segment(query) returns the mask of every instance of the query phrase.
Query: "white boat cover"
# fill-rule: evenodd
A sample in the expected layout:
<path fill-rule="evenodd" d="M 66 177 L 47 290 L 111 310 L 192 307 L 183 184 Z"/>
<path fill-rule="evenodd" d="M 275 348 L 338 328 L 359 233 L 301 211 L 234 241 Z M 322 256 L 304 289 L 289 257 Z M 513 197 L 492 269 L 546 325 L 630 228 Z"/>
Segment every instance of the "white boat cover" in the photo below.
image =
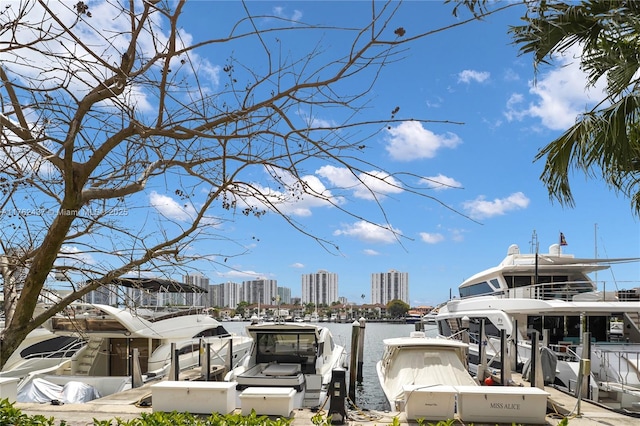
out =
<path fill-rule="evenodd" d="M 385 380 L 385 386 L 389 392 L 388 396 L 394 400 L 403 397 L 403 385 L 419 385 L 426 388 L 437 385 L 466 386 L 478 385 L 470 375 L 454 350 L 439 347 L 437 351 L 429 351 L 422 347 L 411 347 L 401 349 L 393 361 L 387 368 Z"/>
<path fill-rule="evenodd" d="M 49 403 L 53 401 L 57 401 L 63 403 L 84 403 L 95 399 L 100 398 L 99 392 L 92 386 L 81 382 L 75 381 L 68 382 L 64 386 L 50 382 L 40 378 L 36 378 L 20 389 L 17 395 L 17 402 L 28 402 Z"/>

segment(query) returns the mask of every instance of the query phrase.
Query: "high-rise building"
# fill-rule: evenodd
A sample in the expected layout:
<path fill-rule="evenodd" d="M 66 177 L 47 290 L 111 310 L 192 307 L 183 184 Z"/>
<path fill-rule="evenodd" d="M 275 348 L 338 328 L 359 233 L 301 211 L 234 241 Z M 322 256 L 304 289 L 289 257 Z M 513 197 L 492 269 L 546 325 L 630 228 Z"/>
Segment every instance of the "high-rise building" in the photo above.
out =
<path fill-rule="evenodd" d="M 400 272 L 392 269 L 390 271 L 382 273 L 372 273 L 371 278 L 371 304 L 386 304 L 392 300 L 398 299 L 410 305 L 409 292 L 409 277 L 407 272 Z"/>
<path fill-rule="evenodd" d="M 338 301 L 338 275 L 324 270 L 319 270 L 318 272 L 310 274 L 302 274 L 302 295 L 301 300 L 302 304 L 312 303 L 318 305 L 331 305 L 331 303 Z"/>
<path fill-rule="evenodd" d="M 188 306 L 201 306 L 210 307 L 207 293 L 203 292 L 199 292 L 187 293 L 185 296 L 185 304 Z M 183 282 L 197 287 L 202 289 L 208 292 L 209 288 L 209 278 L 199 273 L 189 274 L 183 277 Z"/>
<path fill-rule="evenodd" d="M 210 286 L 210 293 L 212 293 L 212 307 L 227 307 L 233 309 L 235 309 L 241 300 L 241 294 L 242 284 L 232 282 L 227 282 Z"/>
<path fill-rule="evenodd" d="M 241 300 L 251 304 L 259 303 L 264 305 L 269 304 L 273 304 L 273 301 L 276 300 L 277 292 L 277 281 L 261 278 L 248 281 L 242 281 Z"/>
<path fill-rule="evenodd" d="M 277 289 L 277 293 L 279 297 L 279 302 L 282 304 L 291 304 L 291 289 L 287 287 L 280 287 L 280 285 Z"/>

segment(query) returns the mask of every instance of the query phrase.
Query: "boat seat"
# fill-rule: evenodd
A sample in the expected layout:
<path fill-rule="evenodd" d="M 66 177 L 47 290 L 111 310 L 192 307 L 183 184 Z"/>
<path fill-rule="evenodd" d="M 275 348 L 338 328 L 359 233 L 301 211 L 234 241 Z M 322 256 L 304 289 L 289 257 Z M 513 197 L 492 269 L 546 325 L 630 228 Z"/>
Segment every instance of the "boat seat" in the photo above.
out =
<path fill-rule="evenodd" d="M 266 363 L 273 364 L 271 363 L 286 364 L 303 364 L 306 362 L 306 358 L 299 355 L 293 355 L 271 354 L 265 354 L 263 353 L 258 355 L 256 358 L 257 363 Z"/>
<path fill-rule="evenodd" d="M 297 374 L 301 372 L 301 364 L 294 364 L 282 363 L 280 364 L 270 364 L 263 370 L 263 374 L 270 376 L 292 376 Z"/>

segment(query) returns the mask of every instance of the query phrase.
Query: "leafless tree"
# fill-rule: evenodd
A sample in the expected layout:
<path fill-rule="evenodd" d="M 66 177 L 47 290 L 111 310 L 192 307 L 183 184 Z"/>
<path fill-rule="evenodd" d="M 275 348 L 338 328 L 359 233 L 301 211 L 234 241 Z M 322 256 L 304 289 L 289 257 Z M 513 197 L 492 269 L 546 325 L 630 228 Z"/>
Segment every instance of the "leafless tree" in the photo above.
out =
<path fill-rule="evenodd" d="M 443 29 L 426 29 L 409 37 L 401 26 L 391 27 L 399 3 L 371 4 L 367 24 L 358 28 L 323 27 L 273 16 L 255 16 L 243 3 L 244 16 L 221 35 L 205 40 L 191 39 L 183 30 L 181 18 L 191 4 L 184 1 L 111 1 L 95 4 L 34 0 L 8 3 L 0 13 L 0 100 L 0 209 L 3 217 L 0 233 L 4 254 L 5 288 L 12 270 L 26 265 L 19 293 L 2 334 L 1 365 L 29 332 L 81 297 L 120 276 L 143 269 L 168 274 L 191 261 L 188 248 L 193 241 L 211 238 L 211 257 L 239 255 L 243 252 L 215 252 L 215 243 L 224 237 L 215 227 L 241 213 L 247 217 L 276 213 L 329 250 L 338 248 L 298 224 L 282 206 L 301 198 L 314 197 L 356 216 L 335 200 L 335 194 L 305 179 L 307 162 L 322 162 L 344 168 L 376 196 L 370 181 L 399 186 L 420 196 L 427 196 L 410 184 L 412 176 L 364 162 L 361 155 L 369 138 L 392 123 L 417 118 L 400 117 L 395 105 L 389 105 L 389 115 L 367 122 L 359 116 L 385 64 L 402 59 L 407 44 Z M 40 311 L 35 309 L 48 278 L 53 273 L 81 276 L 71 284 L 71 293 Z M 179 199 L 182 218 L 159 217 L 142 194 L 153 189 Z M 317 33 L 318 43 L 297 57 L 286 49 L 287 40 Z M 321 36 L 336 33 L 351 38 L 351 43 L 322 50 Z M 141 228 L 129 219 L 134 215 L 150 225 Z M 220 72 L 208 58 L 213 55 L 221 62 Z M 266 174 L 270 179 L 259 183 L 254 174 Z M 19 256 L 9 255 L 11 247 L 19 247 Z M 208 7 L 214 14 L 218 4 L 211 2 Z M 331 121 L 320 120 L 330 113 Z"/>

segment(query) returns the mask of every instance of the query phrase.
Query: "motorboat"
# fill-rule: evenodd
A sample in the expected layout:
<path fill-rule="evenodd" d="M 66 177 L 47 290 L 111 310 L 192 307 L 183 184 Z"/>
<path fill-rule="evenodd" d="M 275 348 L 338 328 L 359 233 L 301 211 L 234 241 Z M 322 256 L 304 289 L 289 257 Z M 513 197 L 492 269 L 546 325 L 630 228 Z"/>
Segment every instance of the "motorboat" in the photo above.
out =
<path fill-rule="evenodd" d="M 253 339 L 251 351 L 243 364 L 232 370 L 225 377 L 224 381 L 235 382 L 241 400 L 250 393 L 255 397 L 262 391 L 266 398 L 276 389 L 288 389 L 292 394 L 292 404 L 293 408 L 318 407 L 325 397 L 335 369 L 344 368 L 346 361 L 346 351 L 344 346 L 337 344 L 329 329 L 317 324 L 301 322 L 278 322 L 253 323 L 246 327 L 246 334 Z"/>
<path fill-rule="evenodd" d="M 426 337 L 425 332 L 415 331 L 408 337 L 384 339 L 384 350 L 381 360 L 377 362 L 376 369 L 380 384 L 392 410 L 405 413 L 407 419 L 436 420 L 453 420 L 455 416 L 465 423 L 511 423 L 514 418 L 523 423 L 530 424 L 539 424 L 544 423 L 546 412 L 548 393 L 536 387 L 504 386 L 482 386 L 467 370 L 467 353 L 469 345 L 458 340 L 433 337 Z"/>
<path fill-rule="evenodd" d="M 18 402 L 49 402 L 54 399 L 63 402 L 85 402 L 139 386 L 149 381 L 160 380 L 167 377 L 173 368 L 174 373 L 207 365 L 231 369 L 248 354 L 253 340 L 246 336 L 230 335 L 218 320 L 205 313 L 187 309 L 162 308 L 155 310 L 132 309 L 94 304 L 76 304 L 64 313 L 51 318 L 44 326 L 52 335 L 82 339 L 86 343 L 70 357 L 63 362 L 53 366 L 29 372 L 18 384 Z M 205 349 L 209 349 L 208 359 Z"/>
<path fill-rule="evenodd" d="M 433 337 L 425 337 L 424 332 L 414 331 L 407 337 L 400 337 L 383 340 L 384 348 L 382 358 L 376 364 L 376 370 L 381 387 L 392 410 L 402 411 L 405 403 L 405 390 L 407 385 L 425 388 L 441 385 L 462 386 L 474 386 L 479 384 L 470 374 L 467 367 L 467 357 L 468 345 L 458 340 Z"/>
<path fill-rule="evenodd" d="M 22 378 L 31 372 L 45 369 L 54 368 L 70 360 L 73 355 L 80 349 L 85 346 L 86 342 L 83 338 L 76 336 L 63 336 L 57 335 L 42 327 L 38 327 L 27 335 L 26 337 L 16 350 L 11 354 L 5 363 L 0 373 L 0 377 L 9 378 Z"/>
<path fill-rule="evenodd" d="M 440 336 L 459 339 L 467 332 L 470 340 L 469 360 L 471 372 L 482 377 L 491 368 L 498 369 L 502 365 L 500 343 L 505 341 L 508 365 L 520 371 L 531 361 L 533 340 L 549 350 L 557 359 L 556 368 L 544 376 L 544 381 L 575 394 L 585 391 L 578 384 L 581 360 L 589 359 L 590 371 L 583 372 L 583 376 L 589 377 L 587 393 L 580 396 L 598 402 L 616 410 L 640 412 L 640 288 L 620 290 L 599 290 L 589 274 L 607 269 L 613 264 L 623 262 L 638 262 L 637 258 L 615 259 L 579 258 L 563 253 L 561 244 L 552 244 L 546 254 L 533 253 L 523 254 L 517 245 L 509 246 L 505 259 L 496 266 L 473 275 L 459 286 L 460 298 L 451 300 L 440 306 L 435 318 Z"/>
<path fill-rule="evenodd" d="M 423 320 L 423 316 L 419 314 L 415 313 L 408 313 L 404 318 L 404 322 L 407 324 L 411 324 L 422 323 Z"/>

